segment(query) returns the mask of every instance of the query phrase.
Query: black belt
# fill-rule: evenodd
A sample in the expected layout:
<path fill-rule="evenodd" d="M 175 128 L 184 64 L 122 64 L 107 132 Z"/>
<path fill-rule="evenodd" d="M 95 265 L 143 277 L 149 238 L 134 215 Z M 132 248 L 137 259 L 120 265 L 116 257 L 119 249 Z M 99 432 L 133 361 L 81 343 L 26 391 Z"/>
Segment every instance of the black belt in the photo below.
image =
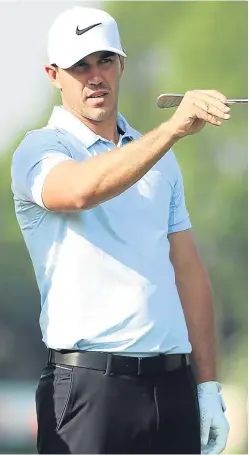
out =
<path fill-rule="evenodd" d="M 190 359 L 188 354 L 174 354 L 162 355 L 162 354 L 152 357 L 136 357 L 122 356 L 106 352 L 80 351 L 57 350 L 49 349 L 48 363 L 75 367 L 79 367 L 102 371 L 108 374 L 144 375 L 152 373 L 160 373 L 172 371 L 187 367 L 190 363 Z"/>

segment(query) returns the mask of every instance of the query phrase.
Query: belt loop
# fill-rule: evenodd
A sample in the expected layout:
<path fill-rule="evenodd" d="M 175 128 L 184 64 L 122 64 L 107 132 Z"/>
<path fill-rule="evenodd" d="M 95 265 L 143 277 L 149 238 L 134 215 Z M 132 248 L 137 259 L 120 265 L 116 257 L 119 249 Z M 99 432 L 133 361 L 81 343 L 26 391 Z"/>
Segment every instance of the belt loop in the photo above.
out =
<path fill-rule="evenodd" d="M 108 353 L 107 358 L 107 364 L 106 368 L 105 375 L 109 375 L 111 370 L 112 356 L 112 354 L 110 353 Z"/>
<path fill-rule="evenodd" d="M 187 355 L 186 354 L 182 354 L 181 358 L 182 356 L 182 359 L 181 364 L 184 369 L 188 364 L 187 363 Z"/>
<path fill-rule="evenodd" d="M 141 375 L 141 357 L 138 357 L 138 376 Z"/>
<path fill-rule="evenodd" d="M 52 351 L 49 347 L 48 354 L 48 364 L 51 364 L 52 356 Z"/>

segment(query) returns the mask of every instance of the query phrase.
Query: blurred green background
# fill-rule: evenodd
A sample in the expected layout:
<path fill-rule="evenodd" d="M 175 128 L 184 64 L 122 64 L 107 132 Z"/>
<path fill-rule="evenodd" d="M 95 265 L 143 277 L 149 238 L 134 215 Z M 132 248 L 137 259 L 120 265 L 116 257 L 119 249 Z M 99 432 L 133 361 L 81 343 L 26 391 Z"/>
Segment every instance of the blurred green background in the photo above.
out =
<path fill-rule="evenodd" d="M 211 279 L 217 316 L 219 379 L 222 383 L 231 429 L 226 453 L 247 453 L 247 321 L 247 127 L 248 123 L 247 106 L 237 105 L 232 107 L 232 119 L 218 128 L 209 125 L 199 134 L 183 139 L 177 143 L 174 149 L 183 173 L 187 206 L 190 213 L 197 244 Z M 119 109 L 133 127 L 144 133 L 169 118 L 173 111 L 156 108 L 155 102 L 158 95 L 165 92 L 183 93 L 191 89 L 217 89 L 229 97 L 248 97 L 247 27 L 247 2 L 216 1 L 114 2 L 98 2 L 100 7 L 112 14 L 118 22 L 124 48 L 127 52 L 126 67 L 121 86 Z M 13 152 L 27 130 L 42 126 L 46 123 L 54 104 L 60 104 L 59 95 L 52 90 L 39 120 L 28 120 L 28 128 L 20 125 L 0 155 L 0 398 L 0 453 L 34 453 L 36 427 L 34 409 L 34 394 L 37 381 L 46 358 L 46 350 L 42 343 L 38 321 L 40 304 L 38 292 L 31 263 L 15 218 L 10 182 L 10 165 Z M 38 56 L 41 68 L 46 61 L 46 37 L 44 33 L 42 50 Z M 82 5 L 87 2 L 71 2 L 59 3 L 58 12 L 72 5 Z M 49 15 L 50 8 L 48 2 L 44 2 L 39 11 Z M 3 89 L 9 91 L 9 98 L 15 96 L 11 84 Z M 33 8 L 33 20 L 40 19 Z M 36 95 L 42 99 L 43 95 L 42 87 Z M 26 116 L 27 108 L 23 105 L 22 116 Z M 27 77 L 32 78 L 32 72 L 27 72 Z M 50 24 L 56 15 L 52 14 Z M 20 52 L 25 53 L 26 49 L 22 48 Z M 50 84 L 47 79 L 43 84 Z"/>

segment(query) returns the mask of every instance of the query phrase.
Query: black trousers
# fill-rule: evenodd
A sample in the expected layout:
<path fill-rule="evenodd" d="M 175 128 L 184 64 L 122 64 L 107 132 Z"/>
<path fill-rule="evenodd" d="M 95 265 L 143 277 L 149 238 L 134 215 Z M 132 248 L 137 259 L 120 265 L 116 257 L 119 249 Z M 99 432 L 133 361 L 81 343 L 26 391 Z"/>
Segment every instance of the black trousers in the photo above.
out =
<path fill-rule="evenodd" d="M 38 424 L 38 453 L 83 454 L 118 453 L 134 454 L 138 453 L 163 454 L 200 454 L 200 419 L 195 380 L 190 366 L 169 372 L 139 376 L 108 374 L 106 372 L 78 367 L 63 366 L 50 364 L 45 367 L 39 381 L 36 393 L 36 400 Z"/>

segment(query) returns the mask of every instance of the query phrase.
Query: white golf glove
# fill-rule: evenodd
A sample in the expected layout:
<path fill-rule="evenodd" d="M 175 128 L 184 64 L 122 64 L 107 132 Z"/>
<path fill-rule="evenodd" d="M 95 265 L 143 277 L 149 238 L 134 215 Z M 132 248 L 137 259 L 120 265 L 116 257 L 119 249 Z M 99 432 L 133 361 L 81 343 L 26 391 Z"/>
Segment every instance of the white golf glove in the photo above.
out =
<path fill-rule="evenodd" d="M 201 453 L 206 454 L 219 454 L 225 449 L 230 427 L 228 422 L 224 414 L 226 407 L 222 396 L 220 392 L 222 387 L 218 382 L 212 381 L 206 382 L 197 385 L 197 390 L 200 410 L 201 432 Z"/>

